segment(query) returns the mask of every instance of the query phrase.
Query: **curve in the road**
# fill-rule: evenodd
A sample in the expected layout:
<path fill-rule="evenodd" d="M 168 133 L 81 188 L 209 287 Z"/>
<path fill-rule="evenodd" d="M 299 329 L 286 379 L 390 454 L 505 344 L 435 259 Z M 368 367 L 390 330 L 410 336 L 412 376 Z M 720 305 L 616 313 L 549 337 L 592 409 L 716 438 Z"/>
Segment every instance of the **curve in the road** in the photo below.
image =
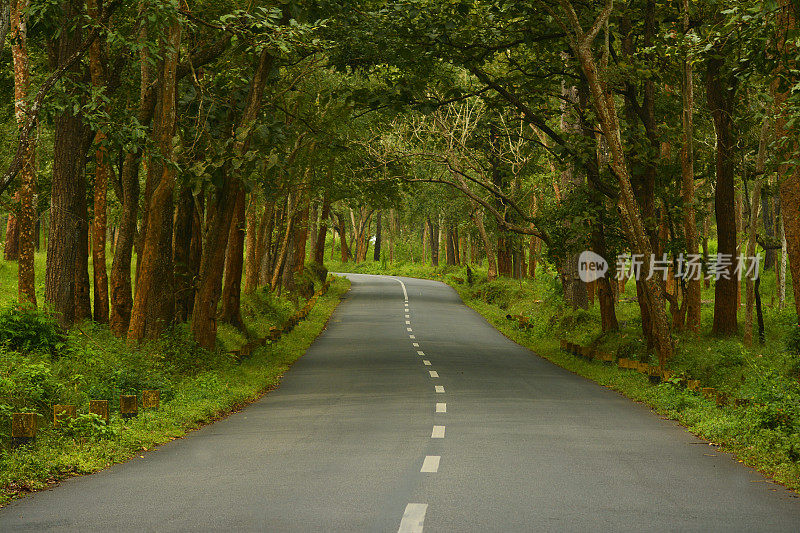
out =
<path fill-rule="evenodd" d="M 318 340 L 285 376 L 280 387 L 247 409 L 133 461 L 90 476 L 69 480 L 56 488 L 24 498 L 0 510 L 0 530 L 117 531 L 141 530 L 348 531 L 444 531 L 450 532 L 592 530 L 796 531 L 800 522 L 800 505 L 791 493 L 638 404 L 553 365 L 506 339 L 460 301 L 453 289 L 433 281 L 348 274 L 353 286 Z"/>

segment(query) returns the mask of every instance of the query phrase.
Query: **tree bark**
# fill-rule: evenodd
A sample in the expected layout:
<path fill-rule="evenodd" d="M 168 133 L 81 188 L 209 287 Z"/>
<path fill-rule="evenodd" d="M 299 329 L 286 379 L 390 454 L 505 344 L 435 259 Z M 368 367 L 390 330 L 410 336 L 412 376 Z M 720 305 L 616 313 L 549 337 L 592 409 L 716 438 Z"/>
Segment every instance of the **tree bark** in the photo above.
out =
<path fill-rule="evenodd" d="M 92 248 L 93 270 L 94 306 L 94 321 L 100 323 L 109 323 L 109 291 L 106 261 L 107 205 L 107 186 L 111 172 L 111 166 L 107 148 L 105 145 L 106 135 L 103 131 L 97 131 L 94 139 L 95 149 L 94 218 L 92 225 Z M 106 83 L 106 78 L 101 61 L 101 47 L 103 43 L 98 37 L 89 48 L 90 69 L 93 86 L 98 89 L 103 88 Z M 88 15 L 99 22 L 99 16 L 98 0 L 88 0 Z"/>
<path fill-rule="evenodd" d="M 49 234 L 48 238 L 45 283 L 45 299 L 51 307 L 61 327 L 68 328 L 75 322 L 77 248 L 88 244 L 78 242 L 81 225 L 86 225 L 86 220 L 80 218 L 78 199 L 81 195 L 85 198 L 85 190 L 78 188 L 83 179 L 87 142 L 90 132 L 80 115 L 74 114 L 69 106 L 54 119 L 54 142 Z M 56 44 L 56 68 L 66 65 L 74 54 L 78 52 L 81 44 L 81 28 L 78 24 L 73 30 L 68 23 L 63 28 Z M 72 21 L 81 18 L 80 2 L 64 0 L 62 4 L 63 20 Z M 73 63 L 65 76 L 76 77 L 79 66 Z"/>
<path fill-rule="evenodd" d="M 683 225 L 686 250 L 687 255 L 697 255 L 699 250 L 698 245 L 697 223 L 695 213 L 694 160 L 693 137 L 694 134 L 693 119 L 694 96 L 693 66 L 689 58 L 684 58 L 683 85 L 683 97 L 682 120 L 683 134 L 681 156 L 681 189 L 683 209 Z M 686 312 L 685 317 L 685 327 L 695 333 L 699 333 L 701 318 L 701 302 L 702 278 L 686 280 L 685 299 Z M 689 32 L 689 0 L 682 0 L 682 15 L 684 32 Z"/>
<path fill-rule="evenodd" d="M 432 266 L 437 267 L 439 266 L 439 230 L 438 219 L 436 225 L 432 222 L 430 217 L 428 217 L 427 220 L 430 236 L 430 242 L 431 260 Z"/>
<path fill-rule="evenodd" d="M 261 259 L 259 252 L 263 252 L 263 241 L 260 230 L 257 208 L 258 192 L 254 189 L 249 196 L 245 213 L 245 240 L 244 244 L 245 250 L 245 285 L 244 289 L 245 293 L 252 292 L 257 287 L 259 270 Z M 266 214 L 267 210 L 265 205 L 262 213 Z M 260 249 L 259 244 L 262 244 Z"/>
<path fill-rule="evenodd" d="M 726 255 L 735 265 L 737 248 L 736 236 L 735 197 L 735 139 L 732 132 L 732 124 L 734 81 L 731 77 L 722 75 L 723 59 L 712 58 L 708 62 L 706 76 L 706 89 L 708 104 L 714 123 L 717 141 L 716 148 L 716 169 L 715 214 L 717 224 L 718 246 L 718 257 Z M 739 285 L 734 274 L 732 265 L 724 265 L 719 269 L 720 275 L 715 284 L 714 315 L 712 333 L 720 336 L 735 335 L 738 329 L 737 316 Z"/>
<path fill-rule="evenodd" d="M 236 196 L 233 218 L 230 225 L 225 265 L 225 276 L 222 297 L 222 321 L 230 324 L 239 329 L 244 331 L 244 325 L 241 315 L 241 294 L 245 230 L 245 190 L 239 186 Z"/>
<path fill-rule="evenodd" d="M 762 124 L 756 161 L 756 175 L 755 184 L 751 196 L 751 210 L 749 219 L 746 257 L 750 258 L 756 255 L 757 224 L 759 216 L 760 202 L 765 169 L 766 154 L 769 132 L 769 124 L 766 118 Z M 745 282 L 746 286 L 746 297 L 745 324 L 743 342 L 747 345 L 752 344 L 753 310 L 755 299 L 755 289 L 753 276 L 746 276 Z"/>
<path fill-rule="evenodd" d="M 327 191 L 323 199 L 320 221 L 314 249 L 314 261 L 321 266 L 324 262 L 325 243 L 328 227 L 327 222 L 330 217 L 331 208 L 330 199 Z"/>
<path fill-rule="evenodd" d="M 196 272 L 191 269 L 191 248 L 195 218 L 194 197 L 190 186 L 184 185 L 180 189 L 178 194 L 172 241 L 172 258 L 175 301 L 174 308 L 174 319 L 176 323 L 182 323 L 189 320 L 191 308 L 190 304 L 194 291 L 194 279 Z"/>
<path fill-rule="evenodd" d="M 34 198 L 36 183 L 35 143 L 31 142 L 27 148 L 27 152 L 20 174 L 20 186 L 17 196 L 19 203 L 18 217 L 12 227 L 11 240 L 7 230 L 6 252 L 10 252 L 18 258 L 18 299 L 20 303 L 35 308 L 37 304 L 35 290 L 35 250 L 34 246 L 35 214 Z M 14 71 L 14 80 L 15 114 L 18 127 L 22 128 L 26 122 L 27 112 L 27 100 L 30 82 L 29 59 L 27 49 L 27 22 L 28 0 L 11 1 L 10 25 Z M 9 215 L 9 222 L 12 223 L 12 215 Z M 10 254 L 6 253 L 6 261 Z"/>
<path fill-rule="evenodd" d="M 382 229 L 381 225 L 382 221 L 382 214 L 379 210 L 377 214 L 376 229 L 376 239 L 374 249 L 373 260 L 377 262 L 380 260 L 381 247 Z"/>
<path fill-rule="evenodd" d="M 142 256 L 138 262 L 139 270 L 127 338 L 129 342 L 138 342 L 146 338 L 157 338 L 174 319 L 174 270 L 172 259 L 173 196 L 176 178 L 173 162 L 174 158 L 173 141 L 176 125 L 176 97 L 177 81 L 176 74 L 181 38 L 181 24 L 174 21 L 167 31 L 162 46 L 163 59 L 159 71 L 159 90 L 153 135 L 157 143 L 160 161 L 151 158 L 148 168 L 148 180 L 154 184 L 151 196 L 147 198 L 146 232 L 142 246 Z"/>

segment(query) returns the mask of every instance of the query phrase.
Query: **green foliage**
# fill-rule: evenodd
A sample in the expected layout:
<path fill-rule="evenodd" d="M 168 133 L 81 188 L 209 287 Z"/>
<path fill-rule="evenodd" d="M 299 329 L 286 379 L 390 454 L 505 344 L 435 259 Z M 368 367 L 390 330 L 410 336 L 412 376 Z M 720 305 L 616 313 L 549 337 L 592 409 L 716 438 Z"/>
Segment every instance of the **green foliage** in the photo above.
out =
<path fill-rule="evenodd" d="M 75 438 L 98 440 L 103 439 L 111 439 L 118 436 L 119 432 L 117 426 L 108 425 L 104 419 L 98 415 L 93 413 L 80 413 L 76 418 L 66 420 L 60 429 L 63 434 Z"/>
<path fill-rule="evenodd" d="M 41 352 L 56 353 L 59 348 L 63 346 L 63 337 L 60 332 L 57 324 L 51 315 L 32 309 L 20 306 L 14 301 L 0 309 L 0 345 L 8 349 L 26 353 L 31 352 Z"/>
<path fill-rule="evenodd" d="M 787 346 L 787 350 L 791 355 L 800 357 L 800 325 L 794 327 L 791 329 L 786 342 Z"/>

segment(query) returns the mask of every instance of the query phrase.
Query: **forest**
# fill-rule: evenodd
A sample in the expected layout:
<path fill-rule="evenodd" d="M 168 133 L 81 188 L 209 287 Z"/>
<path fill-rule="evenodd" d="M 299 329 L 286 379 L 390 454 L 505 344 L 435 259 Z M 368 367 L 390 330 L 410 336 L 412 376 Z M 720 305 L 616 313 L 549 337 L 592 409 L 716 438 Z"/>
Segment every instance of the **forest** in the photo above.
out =
<path fill-rule="evenodd" d="M 168 0 L 3 0 L 0 6 L 0 143 L 0 413 L 90 400 L 77 384 L 95 383 L 95 393 L 109 397 L 235 365 L 223 355 L 266 332 L 313 297 L 330 271 L 398 274 L 446 280 L 482 313 L 496 317 L 537 352 L 554 352 L 556 338 L 579 341 L 674 372 L 676 382 L 696 379 L 739 400 L 734 407 L 750 411 L 713 419 L 703 406 L 701 432 L 752 452 L 745 459 L 789 484 L 800 485 L 800 147 L 799 2 L 787 0 L 531 0 L 372 0 L 188 1 Z M 606 260 L 606 275 L 584 280 L 586 251 Z M 97 377 L 85 358 L 89 349 L 106 370 L 121 365 L 131 372 Z"/>

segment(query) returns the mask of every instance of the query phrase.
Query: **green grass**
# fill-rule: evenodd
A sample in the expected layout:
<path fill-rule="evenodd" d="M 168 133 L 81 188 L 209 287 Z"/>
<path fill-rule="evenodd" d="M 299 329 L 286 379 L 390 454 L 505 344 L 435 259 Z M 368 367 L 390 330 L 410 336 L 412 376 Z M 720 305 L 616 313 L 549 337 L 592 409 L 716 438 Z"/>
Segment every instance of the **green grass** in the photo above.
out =
<path fill-rule="evenodd" d="M 115 463 L 125 461 L 154 447 L 185 435 L 188 431 L 226 415 L 253 401 L 277 385 L 289 366 L 302 355 L 322 330 L 350 283 L 345 279 L 336 279 L 327 294 L 320 298 L 307 318 L 277 342 L 257 349 L 247 358 L 239 361 L 229 353 L 246 342 L 246 336 L 228 325 L 220 325 L 218 349 L 211 351 L 202 350 L 193 343 L 186 326 L 179 326 L 159 339 L 134 348 L 112 336 L 107 327 L 87 323 L 74 328 L 51 353 L 44 351 L 23 354 L 0 348 L 0 435 L 4 444 L 8 443 L 10 413 L 22 410 L 40 413 L 40 430 L 35 444 L 14 449 L 0 447 L 0 506 L 15 497 L 69 476 L 93 472 Z M 89 399 L 108 399 L 113 409 L 117 405 L 120 393 L 139 394 L 150 387 L 162 392 L 162 407 L 157 411 L 141 412 L 135 419 L 123 420 L 114 411 L 109 426 L 87 415 L 81 416 L 69 427 L 56 429 L 49 423 L 54 403 L 71 403 L 85 413 Z M 243 316 L 249 333 L 263 338 L 271 326 L 280 324 L 295 311 L 296 305 L 262 290 L 243 298 Z M 7 280 L 12 267 L 0 262 L 2 280 Z M 4 291 L 0 299 L 13 299 L 6 286 L 3 282 Z"/>
<path fill-rule="evenodd" d="M 799 357 L 787 352 L 786 341 L 796 324 L 792 300 L 783 311 L 771 306 L 769 292 L 775 285 L 773 272 L 766 272 L 762 293 L 765 303 L 766 343 L 745 347 L 739 338 L 720 339 L 710 335 L 714 307 L 709 302 L 702 307 L 702 332 L 698 335 L 684 333 L 676 336 L 676 357 L 667 363 L 671 370 L 726 392 L 733 397 L 751 399 L 751 404 L 741 407 L 719 406 L 684 388 L 677 382 L 652 385 L 644 375 L 581 359 L 560 350 L 560 337 L 582 345 L 592 345 L 620 356 L 646 360 L 648 356 L 642 338 L 638 306 L 635 302 L 620 302 L 616 309 L 621 328 L 618 333 L 601 335 L 598 303 L 586 311 L 565 308 L 557 277 L 552 270 L 540 269 L 536 281 L 504 279 L 488 282 L 484 270 L 473 267 L 475 282 L 469 286 L 464 267 L 438 267 L 403 263 L 392 265 L 370 261 L 359 264 L 330 263 L 331 270 L 415 277 L 443 281 L 456 289 L 464 301 L 506 336 L 560 366 L 650 406 L 661 415 L 678 421 L 690 431 L 735 454 L 738 460 L 761 471 L 794 490 L 800 489 L 800 387 L 798 383 Z M 508 320 L 508 314 L 527 316 L 530 326 L 521 328 L 517 320 Z M 633 298 L 635 294 L 634 282 L 629 282 L 623 298 Z M 713 287 L 704 289 L 703 299 L 713 301 Z M 739 319 L 743 323 L 743 309 Z"/>

